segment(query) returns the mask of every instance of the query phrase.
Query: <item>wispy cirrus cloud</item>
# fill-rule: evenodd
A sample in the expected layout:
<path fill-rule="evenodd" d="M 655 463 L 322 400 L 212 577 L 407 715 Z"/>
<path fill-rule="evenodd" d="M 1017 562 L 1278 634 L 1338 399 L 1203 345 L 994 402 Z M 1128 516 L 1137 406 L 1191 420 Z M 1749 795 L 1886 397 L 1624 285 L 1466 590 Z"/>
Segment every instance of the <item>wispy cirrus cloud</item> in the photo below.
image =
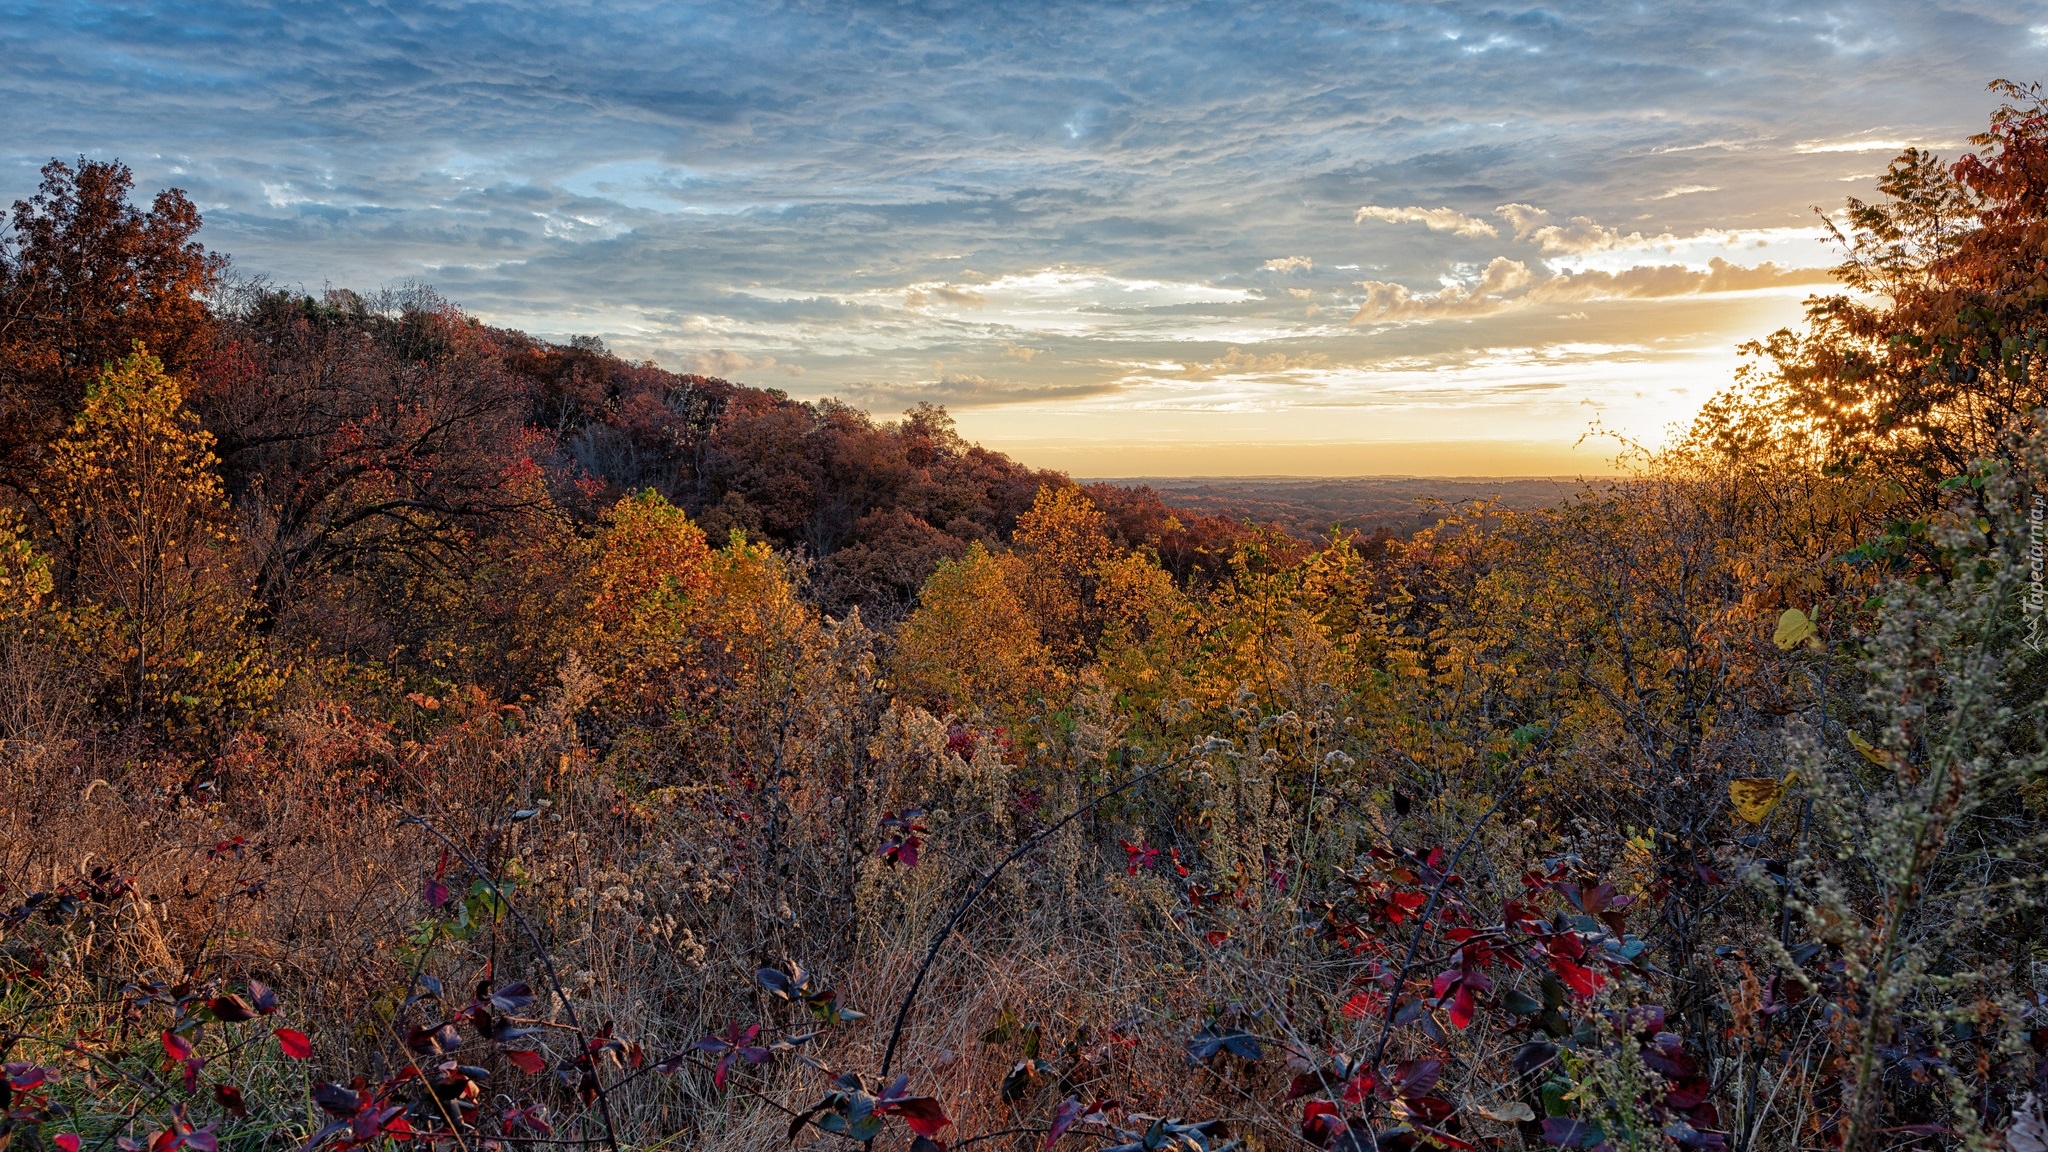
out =
<path fill-rule="evenodd" d="M 841 388 L 839 395 L 844 399 L 876 411 L 889 412 L 925 401 L 959 409 L 970 409 L 1102 396 L 1119 391 L 1124 386 L 1120 381 L 1108 378 L 1069 383 L 1033 383 L 992 378 L 972 373 L 946 373 L 929 380 L 898 382 L 858 382 Z"/>

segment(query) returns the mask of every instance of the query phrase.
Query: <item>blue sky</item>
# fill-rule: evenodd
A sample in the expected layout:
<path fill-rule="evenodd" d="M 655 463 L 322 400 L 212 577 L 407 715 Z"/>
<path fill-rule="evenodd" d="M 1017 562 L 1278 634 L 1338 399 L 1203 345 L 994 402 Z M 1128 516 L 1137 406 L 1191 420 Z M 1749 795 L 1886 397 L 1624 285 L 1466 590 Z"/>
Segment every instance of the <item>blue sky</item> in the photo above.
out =
<path fill-rule="evenodd" d="M 1832 255 L 1816 241 L 1811 210 L 1859 193 L 1906 142 L 1955 153 L 1991 109 L 1986 81 L 2048 74 L 2048 7 L 2038 3 L 1337 4 L 869 3 L 28 5 L 0 0 L 0 196 L 24 195 L 50 156 L 121 157 L 145 188 L 183 186 L 206 212 L 205 239 L 247 271 L 311 290 L 423 281 L 485 318 L 553 337 L 596 333 L 621 353 L 810 396 L 839 395 L 886 415 L 924 398 L 948 404 L 970 436 L 1081 475 L 1596 472 L 1613 442 L 1571 447 L 1593 424 L 1652 441 L 1730 377 L 1737 343 L 1794 320 Z"/>

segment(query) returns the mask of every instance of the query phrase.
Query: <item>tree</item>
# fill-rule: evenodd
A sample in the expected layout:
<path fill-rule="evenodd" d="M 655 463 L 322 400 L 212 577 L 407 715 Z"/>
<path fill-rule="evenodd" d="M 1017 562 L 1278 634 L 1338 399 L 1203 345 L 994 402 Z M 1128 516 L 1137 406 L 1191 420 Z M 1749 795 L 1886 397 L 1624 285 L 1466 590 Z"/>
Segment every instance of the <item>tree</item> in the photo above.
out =
<path fill-rule="evenodd" d="M 277 292 L 256 298 L 229 329 L 229 339 L 200 375 L 194 404 L 216 435 L 230 495 L 250 513 L 259 595 L 273 618 L 306 582 L 337 573 L 367 574 L 381 567 L 461 570 L 476 532 L 501 530 L 549 503 L 536 456 L 542 437 L 526 426 L 528 385 L 506 369 L 496 336 L 427 290 L 410 290 L 369 299 L 343 290 L 320 300 Z"/>
<path fill-rule="evenodd" d="M 650 489 L 621 500 L 607 513 L 586 578 L 582 641 L 594 669 L 608 681 L 612 700 L 645 709 L 662 707 L 676 696 L 676 679 L 695 646 L 694 630 L 711 589 L 711 552 L 703 534 L 681 510 Z"/>
<path fill-rule="evenodd" d="M 157 360 L 139 348 L 100 376 L 85 398 L 83 409 L 49 451 L 49 482 L 37 492 L 50 515 L 59 547 L 58 589 L 72 609 L 70 624 L 105 676 L 111 697 L 133 718 L 224 719 L 259 701 L 273 684 L 244 628 L 249 602 L 209 435 L 184 405 L 182 389 Z"/>
<path fill-rule="evenodd" d="M 820 502 L 823 475 L 811 438 L 817 426 L 816 415 L 808 406 L 772 393 L 751 390 L 733 398 L 708 440 L 706 503 L 735 492 L 760 513 L 763 529 L 777 540 L 795 542 Z"/>
<path fill-rule="evenodd" d="M 44 167 L 38 194 L 13 204 L 8 234 L 0 237 L 0 483 L 24 496 L 40 467 L 42 450 L 78 412 L 88 388 L 104 368 L 126 355 L 137 340 L 146 343 L 174 375 L 185 372 L 210 351 L 215 326 L 204 299 L 226 272 L 226 259 L 207 252 L 195 238 L 201 214 L 180 189 L 163 190 L 146 212 L 128 204 L 134 176 L 124 164 L 80 159 L 75 167 L 53 160 Z"/>
<path fill-rule="evenodd" d="M 919 607 L 903 624 L 898 634 L 895 666 L 898 693 L 960 710 L 981 707 L 1000 714 L 1017 711 L 1036 693 L 1043 692 L 1055 677 L 1050 658 L 1028 609 L 1015 588 L 1025 578 L 1015 557 L 993 555 L 977 542 L 960 560 L 941 562 L 922 590 Z"/>
<path fill-rule="evenodd" d="M 856 523 L 856 541 L 825 558 L 818 566 L 815 596 L 828 609 L 856 606 L 870 625 L 892 625 L 914 607 L 918 591 L 942 560 L 959 559 L 969 545 L 906 511 L 873 511 Z"/>
<path fill-rule="evenodd" d="M 1967 471 L 1973 462 L 2003 453 L 2033 426 L 2034 416 L 2048 401 L 2048 221 L 2048 108 L 2039 85 L 1993 84 L 2006 102 L 1972 141 L 1979 149 L 1950 164 L 1925 151 L 1909 148 L 1888 166 L 1877 202 L 1848 201 L 1845 229 L 1827 225 L 1847 257 L 1835 274 L 1855 292 L 1811 299 L 1805 332 L 1785 330 L 1747 348 L 1773 368 L 1768 410 L 1729 401 L 1708 414 L 1724 422 L 1744 410 L 1818 438 L 1835 467 L 1863 467 L 1909 484 L 1921 506 L 1936 504 L 1933 485 Z M 1705 429 L 1710 437 L 1732 445 L 1755 439 L 1738 429 Z"/>
<path fill-rule="evenodd" d="M 1104 567 L 1116 558 L 1118 551 L 1108 536 L 1109 521 L 1078 487 L 1048 485 L 1041 488 L 1029 512 L 1019 517 L 1013 539 L 1026 568 L 1021 597 L 1038 625 L 1049 650 L 1063 666 L 1075 667 L 1092 655 L 1106 616 L 1097 595 Z"/>

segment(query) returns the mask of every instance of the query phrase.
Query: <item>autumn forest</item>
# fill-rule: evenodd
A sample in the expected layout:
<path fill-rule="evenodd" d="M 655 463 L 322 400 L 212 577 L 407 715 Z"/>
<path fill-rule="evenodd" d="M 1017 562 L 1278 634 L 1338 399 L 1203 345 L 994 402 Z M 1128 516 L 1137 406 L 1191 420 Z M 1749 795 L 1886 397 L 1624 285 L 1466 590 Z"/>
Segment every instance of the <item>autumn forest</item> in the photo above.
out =
<path fill-rule="evenodd" d="M 1478 501 L 1430 509 L 1420 531 L 1317 529 L 1193 506 L 1168 489 L 1075 481 L 966 441 L 940 405 L 885 416 L 490 326 L 423 285 L 306 294 L 245 273 L 214 249 L 187 194 L 143 188 L 118 160 L 51 161 L 0 239 L 0 1147 L 33 1152 L 873 1148 L 1178 1152 L 1461 1149 L 2048 1150 L 2048 687 L 2041 485 L 2048 457 L 2048 105 L 2040 88 L 2001 85 L 2002 108 L 1958 156 L 1910 149 L 1824 226 L 1843 260 L 1798 327 L 1755 336 L 1740 373 L 1666 444 L 1628 448 L 1623 479 L 1576 486 L 1547 508 Z"/>

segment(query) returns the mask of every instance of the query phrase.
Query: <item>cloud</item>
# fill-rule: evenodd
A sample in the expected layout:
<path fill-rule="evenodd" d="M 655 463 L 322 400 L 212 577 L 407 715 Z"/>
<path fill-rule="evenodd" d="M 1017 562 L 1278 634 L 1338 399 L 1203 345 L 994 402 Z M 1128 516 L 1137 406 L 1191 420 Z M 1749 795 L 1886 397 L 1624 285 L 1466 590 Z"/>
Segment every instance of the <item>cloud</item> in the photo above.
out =
<path fill-rule="evenodd" d="M 1716 256 L 1705 270 L 1679 265 L 1643 265 L 1616 272 L 1587 269 L 1561 273 L 1534 286 L 1528 294 L 1530 301 L 1542 303 L 1585 301 L 1607 299 L 1651 298 L 1834 283 L 1830 274 L 1824 269 L 1782 267 L 1769 261 L 1752 266 L 1736 265 Z"/>
<path fill-rule="evenodd" d="M 1266 260 L 1261 267 L 1266 270 L 1287 273 L 1298 271 L 1307 272 L 1313 269 L 1313 260 L 1305 256 L 1285 256 Z"/>
<path fill-rule="evenodd" d="M 968 308 L 980 308 L 987 305 L 989 299 L 984 293 L 971 289 L 961 288 L 946 284 L 927 284 L 907 289 L 904 296 L 906 308 L 919 309 L 928 307 L 936 303 Z"/>
<path fill-rule="evenodd" d="M 1670 199 L 1682 196 L 1720 191 L 1720 186 L 1687 184 L 1672 187 L 1651 198 L 1659 200 Z"/>
<path fill-rule="evenodd" d="M 844 388 L 844 399 L 875 412 L 929 402 L 956 408 L 978 408 L 1098 396 L 1119 391 L 1123 386 L 1119 381 L 1096 381 L 1061 383 L 1032 383 L 1005 381 L 970 373 L 947 373 L 930 382 L 859 382 Z"/>
<path fill-rule="evenodd" d="M 1006 358 L 1018 360 L 1028 363 L 1034 360 L 1046 351 L 1045 349 L 1011 344 L 1005 344 L 1001 352 Z"/>
<path fill-rule="evenodd" d="M 1509 306 L 1508 297 L 1529 284 L 1533 274 L 1524 263 L 1504 257 L 1496 257 L 1486 267 L 1477 281 L 1469 285 L 1457 284 L 1447 285 L 1434 294 L 1416 294 L 1402 284 L 1380 281 L 1360 282 L 1366 298 L 1352 319 L 1353 324 L 1386 321 L 1431 319 L 1483 315 L 1499 311 Z"/>
<path fill-rule="evenodd" d="M 1262 355 L 1247 352 L 1238 347 L 1231 347 L 1222 356 L 1210 362 L 1184 362 L 1173 375 L 1181 378 L 1203 380 L 1224 376 L 1279 373 L 1294 370 L 1320 367 L 1329 361 L 1329 355 L 1321 353 L 1291 355 L 1285 352 L 1275 352 Z"/>
<path fill-rule="evenodd" d="M 1822 269 L 1782 267 L 1769 261 L 1746 267 L 1715 257 L 1705 269 L 1676 264 L 1640 265 L 1617 271 L 1589 269 L 1565 271 L 1537 280 L 1522 263 L 1498 256 L 1475 284 L 1452 284 L 1434 293 L 1418 294 L 1397 283 L 1361 281 L 1365 297 L 1350 323 L 1361 324 L 1484 316 L 1526 306 L 1629 299 L 1649 299 L 1832 283 L 1832 277 Z"/>
<path fill-rule="evenodd" d="M 1433 208 L 1409 207 L 1395 208 L 1369 205 L 1358 208 L 1354 216 L 1354 223 L 1371 219 L 1394 223 L 1423 223 L 1431 232 L 1447 232 L 1466 237 L 1496 237 L 1499 233 L 1494 226 L 1482 219 L 1466 215 L 1448 207 Z"/>
<path fill-rule="evenodd" d="M 687 371 L 698 374 L 729 379 L 750 372 L 779 371 L 783 375 L 800 376 L 806 372 L 802 365 L 781 365 L 774 356 L 752 357 L 739 352 L 721 348 L 692 354 L 684 358 L 684 366 Z"/>
<path fill-rule="evenodd" d="M 1960 146 L 1954 141 L 1919 142 L 1903 139 L 1887 139 L 1821 140 L 1803 142 L 1796 146 L 1795 151 L 1801 154 L 1859 153 L 1878 152 L 1897 154 L 1910 148 L 1933 149 L 1952 148 Z"/>
<path fill-rule="evenodd" d="M 1552 223 L 1552 214 L 1546 210 L 1522 203 L 1509 203 L 1496 208 L 1494 213 L 1509 223 L 1515 239 L 1534 243 L 1546 254 L 1578 254 L 1677 242 L 1678 238 L 1668 234 L 1648 239 L 1639 232 L 1624 234 L 1618 230 L 1604 226 L 1585 216 L 1576 216 L 1564 223 Z"/>

